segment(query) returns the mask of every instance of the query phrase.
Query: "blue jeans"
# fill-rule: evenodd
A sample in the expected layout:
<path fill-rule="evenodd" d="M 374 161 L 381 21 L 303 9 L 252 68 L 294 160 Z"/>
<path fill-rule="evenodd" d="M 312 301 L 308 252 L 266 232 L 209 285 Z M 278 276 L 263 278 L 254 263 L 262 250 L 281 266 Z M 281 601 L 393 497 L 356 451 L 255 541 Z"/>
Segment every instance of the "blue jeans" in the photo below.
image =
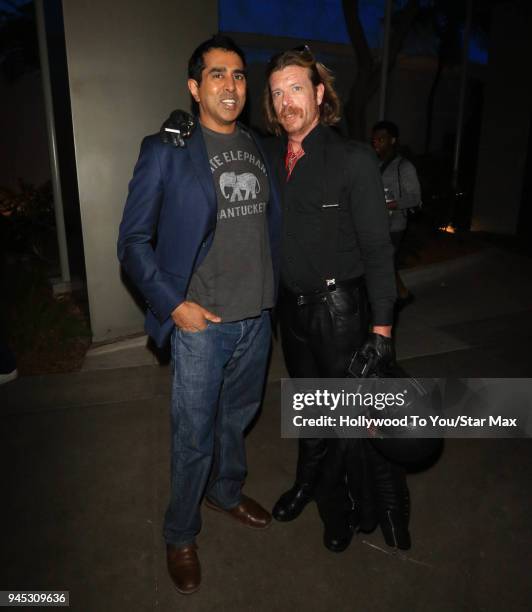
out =
<path fill-rule="evenodd" d="M 229 323 L 209 323 L 205 330 L 198 332 L 185 332 L 176 328 L 171 337 L 173 374 L 171 410 L 171 490 L 170 501 L 165 517 L 163 534 L 167 543 L 179 547 L 192 544 L 201 527 L 200 503 L 204 496 L 226 510 L 237 506 L 241 499 L 241 490 L 247 471 L 244 431 L 254 418 L 260 406 L 265 377 L 271 334 L 269 312 L 263 311 L 260 317 Z"/>

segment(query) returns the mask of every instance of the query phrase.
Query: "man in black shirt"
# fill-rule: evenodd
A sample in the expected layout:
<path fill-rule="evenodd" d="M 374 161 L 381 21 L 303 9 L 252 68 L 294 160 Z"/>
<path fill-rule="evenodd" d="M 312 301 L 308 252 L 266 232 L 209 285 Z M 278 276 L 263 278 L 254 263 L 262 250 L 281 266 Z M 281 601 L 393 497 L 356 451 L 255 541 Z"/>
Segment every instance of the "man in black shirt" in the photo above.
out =
<path fill-rule="evenodd" d="M 390 239 L 382 184 L 375 155 L 367 146 L 342 139 L 330 126 L 339 121 L 339 104 L 329 71 L 314 58 L 308 47 L 280 53 L 271 59 L 267 71 L 268 82 L 264 99 L 268 127 L 276 136 L 271 161 L 280 182 L 283 204 L 283 225 L 279 315 L 285 360 L 290 376 L 300 378 L 345 377 L 352 353 L 362 347 L 361 353 L 375 355 L 384 365 L 393 360 L 391 333 L 396 292 L 393 267 L 393 249 Z M 314 497 L 325 526 L 324 543 L 331 551 L 340 552 L 349 546 L 354 526 L 370 532 L 379 521 L 388 544 L 408 549 L 408 492 L 403 472 L 379 455 L 366 441 L 309 439 L 300 438 L 295 485 L 280 497 L 271 514 L 279 521 L 294 520 Z"/>

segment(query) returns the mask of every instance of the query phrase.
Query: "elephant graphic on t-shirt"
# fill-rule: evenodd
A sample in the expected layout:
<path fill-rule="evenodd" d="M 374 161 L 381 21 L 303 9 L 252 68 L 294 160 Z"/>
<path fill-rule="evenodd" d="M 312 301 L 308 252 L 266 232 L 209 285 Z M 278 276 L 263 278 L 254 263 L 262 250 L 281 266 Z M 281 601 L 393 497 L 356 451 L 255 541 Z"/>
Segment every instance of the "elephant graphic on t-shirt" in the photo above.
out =
<path fill-rule="evenodd" d="M 230 198 L 230 202 L 252 199 L 256 199 L 257 195 L 260 191 L 260 184 L 258 179 L 252 172 L 247 172 L 240 174 L 233 172 L 225 172 L 221 174 L 219 181 L 220 189 L 223 196 L 226 199 Z M 230 188 L 233 190 L 226 193 L 226 188 Z"/>

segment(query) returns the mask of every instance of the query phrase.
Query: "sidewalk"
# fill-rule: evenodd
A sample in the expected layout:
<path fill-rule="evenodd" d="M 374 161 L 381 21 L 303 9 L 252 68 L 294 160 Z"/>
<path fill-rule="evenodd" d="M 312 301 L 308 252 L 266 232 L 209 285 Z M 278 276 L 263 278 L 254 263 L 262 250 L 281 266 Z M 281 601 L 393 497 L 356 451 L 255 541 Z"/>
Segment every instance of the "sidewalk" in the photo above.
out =
<path fill-rule="evenodd" d="M 510 611 L 529 610 L 532 531 L 530 518 L 532 469 L 530 440 L 448 440 L 440 461 L 429 470 L 409 476 L 413 507 L 411 529 L 414 548 L 405 555 L 391 554 L 379 532 L 356 538 L 346 552 L 335 556 L 322 546 L 322 530 L 314 503 L 293 524 L 275 524 L 265 533 L 255 533 L 228 522 L 223 516 L 204 510 L 199 552 L 205 577 L 199 593 L 186 598 L 177 594 L 167 576 L 161 526 L 167 500 L 169 428 L 168 418 L 169 368 L 151 365 L 111 368 L 21 379 L 0 388 L 3 499 L 1 589 L 70 589 L 71 610 L 125 612 L 151 610 L 323 611 L 398 612 Z M 397 333 L 397 355 L 407 370 L 419 376 L 532 376 L 528 345 L 532 340 L 532 260 L 492 250 L 451 270 L 434 269 L 423 278 L 407 271 L 402 276 L 417 298 L 402 314 Z M 295 441 L 280 439 L 279 400 L 283 358 L 276 347 L 261 417 L 248 437 L 249 475 L 245 491 L 269 507 L 292 481 L 296 455 Z"/>

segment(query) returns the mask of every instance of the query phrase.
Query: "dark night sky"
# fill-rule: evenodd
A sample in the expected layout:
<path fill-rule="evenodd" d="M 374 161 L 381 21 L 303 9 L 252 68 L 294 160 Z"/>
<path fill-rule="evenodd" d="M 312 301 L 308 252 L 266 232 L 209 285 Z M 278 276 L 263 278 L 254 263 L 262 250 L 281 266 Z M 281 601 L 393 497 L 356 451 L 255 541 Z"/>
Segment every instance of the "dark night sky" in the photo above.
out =
<path fill-rule="evenodd" d="M 267 35 L 293 38 L 301 40 L 315 40 L 338 43 L 349 43 L 340 0 L 270 0 L 266 3 L 253 0 L 219 0 L 219 20 L 220 30 L 230 32 L 246 32 Z M 370 46 L 377 49 L 381 44 L 385 0 L 359 0 L 360 16 Z M 436 53 L 436 40 L 430 33 L 417 31 L 417 36 L 411 36 L 407 43 L 405 52 L 418 55 L 431 55 Z M 473 33 L 470 46 L 470 60 L 479 63 L 487 63 L 487 51 L 478 36 Z M 405 4 L 405 0 L 395 0 L 394 5 L 396 9 Z M 430 5 L 431 0 L 422 0 L 421 5 Z"/>

